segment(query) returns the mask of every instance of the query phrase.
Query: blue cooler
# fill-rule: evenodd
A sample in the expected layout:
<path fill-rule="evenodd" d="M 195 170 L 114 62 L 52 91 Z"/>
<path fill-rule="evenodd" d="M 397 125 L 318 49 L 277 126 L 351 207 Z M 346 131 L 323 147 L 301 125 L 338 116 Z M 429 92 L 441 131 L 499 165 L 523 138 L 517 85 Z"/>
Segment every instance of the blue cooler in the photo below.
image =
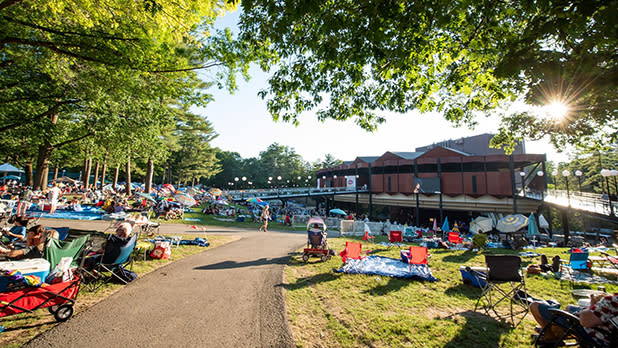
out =
<path fill-rule="evenodd" d="M 42 258 L 36 259 L 28 259 L 24 260 L 0 262 L 0 270 L 4 271 L 19 270 L 24 276 L 29 275 L 38 276 L 44 282 L 50 271 L 50 263 L 46 260 Z M 0 276 L 0 292 L 10 291 L 14 287 L 21 287 L 22 281 L 11 280 L 9 276 Z"/>
<path fill-rule="evenodd" d="M 484 287 L 486 283 L 481 279 L 477 278 L 474 274 L 472 274 L 471 270 L 482 273 L 486 273 L 486 269 L 482 267 L 474 267 L 460 266 L 460 270 L 464 284 L 468 284 L 479 288 Z"/>

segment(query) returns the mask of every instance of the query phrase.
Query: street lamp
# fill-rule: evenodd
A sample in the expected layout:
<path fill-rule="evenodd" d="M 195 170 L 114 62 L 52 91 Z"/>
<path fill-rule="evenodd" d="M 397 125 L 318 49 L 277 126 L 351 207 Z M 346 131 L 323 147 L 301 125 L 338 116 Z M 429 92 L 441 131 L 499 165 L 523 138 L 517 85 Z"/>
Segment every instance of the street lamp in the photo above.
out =
<path fill-rule="evenodd" d="M 600 172 L 600 174 L 604 177 L 606 182 L 607 194 L 610 210 L 610 214 L 613 215 L 614 215 L 612 202 L 611 197 L 610 189 L 609 186 L 609 182 L 608 177 L 611 176 L 611 171 L 607 169 L 602 169 Z"/>
<path fill-rule="evenodd" d="M 576 169 L 575 174 L 578 180 L 578 186 L 580 194 L 580 196 L 582 191 L 581 188 L 581 177 L 583 174 L 583 172 L 579 170 L 577 170 Z"/>
<path fill-rule="evenodd" d="M 545 183 L 541 191 L 541 197 L 543 201 L 544 199 L 544 195 L 546 188 L 546 180 Z M 539 170 L 538 172 L 537 170 L 537 176 L 542 177 L 543 177 L 545 173 L 543 171 Z"/>
<path fill-rule="evenodd" d="M 522 191 L 523 197 L 526 197 L 526 187 L 525 180 L 526 172 L 522 171 L 518 174 L 521 176 L 522 184 Z"/>
<path fill-rule="evenodd" d="M 244 183 L 245 183 L 247 179 L 244 175 L 242 178 L 243 184 L 243 187 L 246 188 L 245 184 Z"/>
<path fill-rule="evenodd" d="M 618 195 L 618 186 L 616 177 L 618 176 L 618 170 L 614 169 L 610 171 L 612 177 L 613 175 L 614 179 L 614 184 L 616 192 L 617 197 Z"/>
<path fill-rule="evenodd" d="M 566 185 L 567 195 L 567 199 L 568 205 L 570 208 L 570 200 L 569 189 L 568 180 L 568 176 L 570 176 L 570 171 L 565 169 L 565 170 L 562 171 L 562 175 L 565 179 Z"/>

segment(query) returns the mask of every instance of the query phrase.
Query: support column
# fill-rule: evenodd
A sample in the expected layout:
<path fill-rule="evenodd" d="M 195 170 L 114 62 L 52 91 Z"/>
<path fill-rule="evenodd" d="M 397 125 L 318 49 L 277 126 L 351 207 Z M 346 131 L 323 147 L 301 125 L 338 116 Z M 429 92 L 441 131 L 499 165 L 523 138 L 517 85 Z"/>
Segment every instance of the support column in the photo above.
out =
<path fill-rule="evenodd" d="M 368 217 L 370 221 L 372 218 L 373 209 L 372 200 L 372 177 L 371 164 L 368 164 L 368 190 L 369 198 L 368 213 Z"/>
<path fill-rule="evenodd" d="M 441 162 L 439 157 L 437 160 L 437 164 L 438 176 L 440 185 L 439 202 L 440 222 L 440 226 L 444 223 L 443 204 L 443 190 L 441 176 Z M 445 232 L 447 231 L 442 231 Z"/>
<path fill-rule="evenodd" d="M 414 186 L 413 190 L 415 193 L 416 205 L 415 209 L 416 223 L 416 227 L 420 227 L 420 214 L 419 199 L 419 195 L 420 187 L 418 190 L 416 187 L 416 181 L 418 178 L 418 164 L 416 159 L 414 159 L 414 177 L 415 179 L 413 184 Z"/>
<path fill-rule="evenodd" d="M 568 217 L 568 209 L 562 209 L 561 212 L 563 229 L 564 237 L 564 242 L 565 246 L 568 245 L 570 234 L 569 230 Z"/>
<path fill-rule="evenodd" d="M 512 196 L 513 204 L 513 214 L 517 214 L 517 204 L 516 189 L 515 185 L 514 166 L 514 162 L 513 155 L 509 155 L 509 168 L 511 179 Z"/>

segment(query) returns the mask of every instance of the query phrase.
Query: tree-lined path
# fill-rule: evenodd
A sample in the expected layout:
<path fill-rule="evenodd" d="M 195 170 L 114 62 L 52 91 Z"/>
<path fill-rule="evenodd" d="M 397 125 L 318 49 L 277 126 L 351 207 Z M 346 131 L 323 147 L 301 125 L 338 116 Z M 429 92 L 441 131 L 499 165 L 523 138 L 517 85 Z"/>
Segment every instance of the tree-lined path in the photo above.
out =
<path fill-rule="evenodd" d="M 285 303 L 281 286 L 284 266 L 288 261 L 291 253 L 305 242 L 305 234 L 298 232 L 271 232 L 265 233 L 236 229 L 217 228 L 217 233 L 233 233 L 242 237 L 240 240 L 182 259 L 141 277 L 115 294 L 31 341 L 26 347 L 154 347 L 294 347 L 285 312 Z M 179 233 L 186 231 L 186 225 L 163 225 L 166 231 L 174 229 Z"/>

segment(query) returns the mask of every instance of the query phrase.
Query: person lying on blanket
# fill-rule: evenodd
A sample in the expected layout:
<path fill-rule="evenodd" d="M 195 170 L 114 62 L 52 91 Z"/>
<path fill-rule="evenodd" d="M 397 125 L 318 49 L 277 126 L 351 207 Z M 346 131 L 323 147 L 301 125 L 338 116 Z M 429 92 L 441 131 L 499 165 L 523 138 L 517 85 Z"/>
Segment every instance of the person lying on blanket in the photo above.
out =
<path fill-rule="evenodd" d="M 587 338 L 598 342 L 604 346 L 609 346 L 611 338 L 604 333 L 593 328 L 600 328 L 606 332 L 611 332 L 612 325 L 610 321 L 618 317 L 618 293 L 611 295 L 590 295 L 590 305 L 587 309 L 575 306 L 567 306 L 566 311 L 571 313 L 579 317 L 579 321 L 585 331 L 579 334 L 587 335 Z M 530 311 L 537 322 L 543 327 L 550 323 L 553 315 L 549 310 L 550 304 L 539 302 L 533 302 L 530 306 Z M 558 318 L 554 323 L 549 333 L 545 335 L 544 342 L 553 342 L 562 337 L 566 328 L 568 328 L 568 323 L 562 318 Z"/>
<path fill-rule="evenodd" d="M 27 247 L 20 249 L 12 249 L 0 247 L 0 255 L 4 255 L 10 258 L 23 259 L 42 258 L 44 253 L 43 253 L 47 240 L 51 238 L 58 239 L 58 232 L 54 230 L 47 230 L 41 225 L 35 225 L 28 230 L 26 234 Z"/>

